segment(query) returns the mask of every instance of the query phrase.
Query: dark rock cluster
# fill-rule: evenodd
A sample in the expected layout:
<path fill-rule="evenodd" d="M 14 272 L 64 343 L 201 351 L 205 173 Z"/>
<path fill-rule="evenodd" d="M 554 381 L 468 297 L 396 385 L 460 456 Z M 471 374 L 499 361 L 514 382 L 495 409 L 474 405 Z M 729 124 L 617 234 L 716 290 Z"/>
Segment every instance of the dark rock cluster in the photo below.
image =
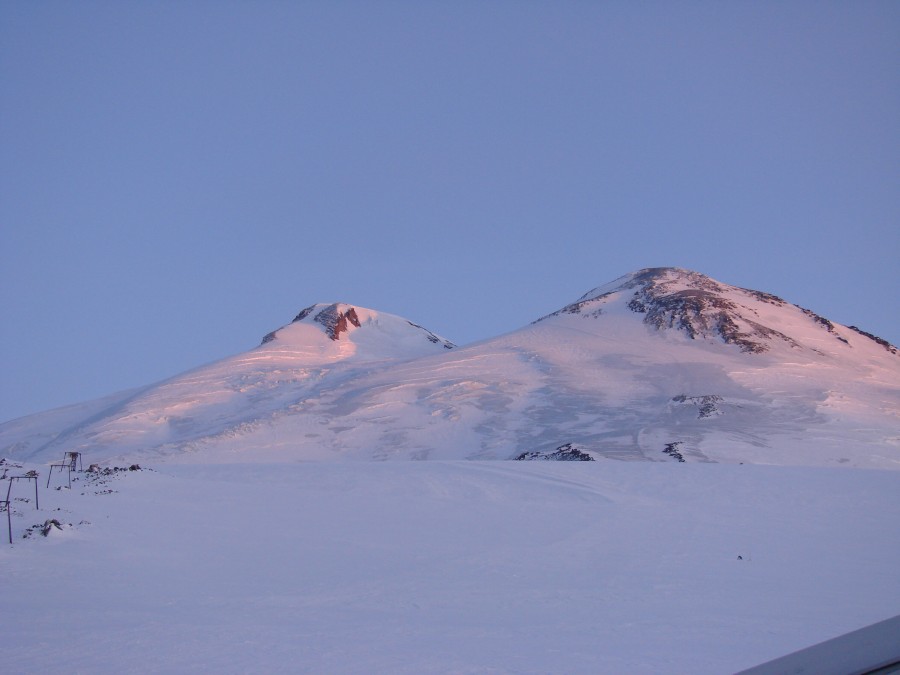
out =
<path fill-rule="evenodd" d="M 788 304 L 786 301 L 779 297 L 769 293 L 749 289 L 741 288 L 740 290 L 760 301 L 780 307 Z"/>
<path fill-rule="evenodd" d="M 677 329 L 683 331 L 692 339 L 708 337 L 718 337 L 728 344 L 734 344 L 746 353 L 761 353 L 769 350 L 765 340 L 776 338 L 795 346 L 799 345 L 787 335 L 741 316 L 737 305 L 722 295 L 725 288 L 711 279 L 695 272 L 681 271 L 676 281 L 689 283 L 690 288 L 670 289 L 674 282 L 658 271 L 654 274 L 647 272 L 638 276 L 644 281 L 627 306 L 633 311 L 645 314 L 644 323 L 659 329 Z M 783 302 L 779 297 L 759 292 L 753 292 L 754 297 L 776 305 Z M 736 316 L 742 319 L 749 329 L 741 329 L 736 320 Z"/>
<path fill-rule="evenodd" d="M 566 443 L 552 452 L 538 451 L 526 451 L 513 458 L 518 461 L 531 461 L 535 460 L 542 461 L 595 461 L 591 455 L 578 449 L 571 443 Z"/>
<path fill-rule="evenodd" d="M 665 448 L 662 452 L 668 455 L 679 462 L 684 462 L 686 461 L 683 456 L 679 449 L 682 444 L 681 440 L 676 442 L 666 444 Z"/>
<path fill-rule="evenodd" d="M 867 332 L 855 326 L 849 326 L 850 329 L 872 340 L 884 348 L 891 353 L 896 355 L 898 352 L 897 348 L 888 341 Z"/>
<path fill-rule="evenodd" d="M 324 326 L 329 337 L 333 340 L 338 340 L 340 335 L 348 330 L 348 325 L 360 327 L 360 322 L 355 308 L 351 307 L 345 312 L 341 311 L 338 303 L 333 303 L 320 310 L 312 319 Z M 311 315 L 316 309 L 318 305 L 313 305 L 304 309 L 293 319 L 292 323 L 299 322 Z M 265 344 L 275 339 L 278 331 L 273 331 L 264 336 L 261 344 Z"/>
<path fill-rule="evenodd" d="M 564 314 L 581 314 L 590 317 L 597 317 L 603 314 L 602 308 L 596 308 L 590 311 L 585 311 L 585 307 L 602 300 L 612 294 L 610 292 L 599 296 L 583 299 L 568 305 L 559 310 L 541 318 L 532 323 L 536 323 L 550 317 L 558 316 Z"/>
<path fill-rule="evenodd" d="M 679 395 L 672 398 L 673 402 L 691 404 L 696 405 L 698 409 L 698 418 L 703 419 L 723 414 L 718 406 L 723 400 L 722 396 L 714 395 L 689 396 L 683 395 Z"/>
<path fill-rule="evenodd" d="M 91 464 L 86 473 L 95 473 L 104 476 L 108 476 L 113 475 L 119 472 L 132 471 L 142 471 L 143 469 L 137 464 L 133 464 L 126 468 L 124 467 L 106 467 L 102 468 L 97 464 Z"/>
<path fill-rule="evenodd" d="M 313 321 L 322 325 L 331 339 L 335 341 L 339 340 L 341 334 L 347 332 L 350 326 L 361 327 L 361 322 L 355 308 L 350 306 L 346 311 L 341 311 L 341 305 L 336 303 L 327 306 L 313 305 L 304 309 L 293 319 L 292 324 L 301 321 L 313 314 Z M 456 345 L 437 336 L 423 327 L 410 321 L 406 321 L 409 325 L 422 331 L 426 339 L 435 344 L 440 344 L 446 349 L 453 349 Z M 276 330 L 263 337 L 262 344 L 270 342 L 276 338 L 278 331 Z"/>
<path fill-rule="evenodd" d="M 827 330 L 831 334 L 844 343 L 849 345 L 849 342 L 838 334 L 833 323 L 827 319 L 817 314 L 810 310 L 800 307 L 801 311 L 819 325 Z"/>
<path fill-rule="evenodd" d="M 446 349 L 453 349 L 456 345 L 446 340 L 441 339 L 430 331 L 419 325 L 407 320 L 408 324 L 424 332 L 427 340 L 435 344 L 441 344 Z"/>
<path fill-rule="evenodd" d="M 786 307 L 790 304 L 778 296 L 760 291 L 724 285 L 702 274 L 684 269 L 659 267 L 643 269 L 625 278 L 617 288 L 603 292 L 598 289 L 555 312 L 538 320 L 568 314 L 596 317 L 603 315 L 603 302 L 614 294 L 632 291 L 627 307 L 635 313 L 644 315 L 642 322 L 659 330 L 679 330 L 692 339 L 716 338 L 740 348 L 743 352 L 756 354 L 768 351 L 773 341 L 781 341 L 795 348 L 802 346 L 797 341 L 780 331 L 760 323 L 758 315 L 752 308 L 741 305 L 728 296 L 737 297 L 735 291 L 749 299 L 779 307 Z M 848 340 L 839 334 L 833 323 L 809 310 L 797 306 L 800 311 L 842 343 L 849 344 Z M 885 341 L 861 330 L 853 329 L 874 340 L 893 353 L 897 354 L 897 349 Z"/>
<path fill-rule="evenodd" d="M 143 469 L 139 464 L 133 464 L 127 467 L 101 467 L 97 464 L 91 464 L 85 473 L 84 478 L 85 485 L 84 489 L 93 490 L 93 494 L 98 495 L 114 494 L 117 491 L 107 486 L 111 481 L 115 480 L 129 472 L 134 472 L 148 470 L 152 471 L 152 469 Z M 87 494 L 83 492 L 80 494 Z"/>
<path fill-rule="evenodd" d="M 346 312 L 340 311 L 339 306 L 335 303 L 320 311 L 314 318 L 314 320 L 324 326 L 329 337 L 333 340 L 338 340 L 341 333 L 347 332 L 349 324 L 355 327 L 360 327 L 360 322 L 354 307 L 349 308 Z"/>

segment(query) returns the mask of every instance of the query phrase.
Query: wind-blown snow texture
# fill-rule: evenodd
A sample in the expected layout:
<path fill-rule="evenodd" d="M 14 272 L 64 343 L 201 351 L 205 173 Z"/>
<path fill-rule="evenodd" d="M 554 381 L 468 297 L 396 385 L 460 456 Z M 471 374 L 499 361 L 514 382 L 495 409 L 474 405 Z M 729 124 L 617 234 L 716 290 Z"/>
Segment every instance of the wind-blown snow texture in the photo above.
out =
<path fill-rule="evenodd" d="M 302 311 L 292 323 L 267 335 L 257 348 L 136 391 L 17 420 L 0 426 L 0 454 L 31 461 L 46 461 L 74 449 L 103 460 L 203 462 L 286 461 L 318 459 L 509 459 L 528 452 L 547 454 L 570 442 L 595 457 L 674 462 L 673 446 L 685 462 L 738 462 L 900 468 L 900 356 L 893 346 L 859 329 L 839 325 L 770 294 L 732 287 L 692 271 L 652 267 L 593 290 L 574 303 L 517 331 L 460 348 L 403 318 L 341 303 L 314 305 Z"/>

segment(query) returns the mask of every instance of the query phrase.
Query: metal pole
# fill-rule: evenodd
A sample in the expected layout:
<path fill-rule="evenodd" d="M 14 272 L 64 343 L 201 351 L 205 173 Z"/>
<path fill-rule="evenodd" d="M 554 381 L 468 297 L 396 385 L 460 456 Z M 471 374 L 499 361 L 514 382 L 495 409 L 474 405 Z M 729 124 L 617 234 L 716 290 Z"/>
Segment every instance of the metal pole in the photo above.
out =
<path fill-rule="evenodd" d="M 8 523 L 8 533 L 9 543 L 12 544 L 11 519 L 11 492 L 12 480 L 10 477 L 8 484 L 8 488 L 6 502 L 5 500 L 7 513 Z"/>

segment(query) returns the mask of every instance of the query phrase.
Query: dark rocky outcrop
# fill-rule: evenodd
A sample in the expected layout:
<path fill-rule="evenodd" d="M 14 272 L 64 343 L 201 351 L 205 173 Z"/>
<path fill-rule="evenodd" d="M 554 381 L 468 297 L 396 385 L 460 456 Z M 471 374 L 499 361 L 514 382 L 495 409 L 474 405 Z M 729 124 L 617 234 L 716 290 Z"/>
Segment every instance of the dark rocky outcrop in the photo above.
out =
<path fill-rule="evenodd" d="M 360 328 L 362 323 L 355 307 L 340 303 L 333 303 L 328 305 L 318 304 L 307 307 L 298 313 L 291 323 L 295 323 L 309 319 L 323 326 L 327 335 L 334 341 L 340 340 L 342 334 L 347 333 L 353 328 Z M 420 331 L 424 338 L 433 344 L 440 345 L 445 349 L 453 349 L 456 345 L 436 335 L 418 324 L 405 320 L 408 325 Z M 262 345 L 275 340 L 281 328 L 264 335 Z"/>
<path fill-rule="evenodd" d="M 605 311 L 604 305 L 614 296 L 620 295 L 632 312 L 643 315 L 643 323 L 658 330 L 675 330 L 683 333 L 691 339 L 717 339 L 740 348 L 743 352 L 757 354 L 769 351 L 774 341 L 783 342 L 796 349 L 802 347 L 794 338 L 774 328 L 764 325 L 754 304 L 762 302 L 776 307 L 797 308 L 837 340 L 845 344 L 850 344 L 838 332 L 833 323 L 809 310 L 789 304 L 778 296 L 760 291 L 724 285 L 702 274 L 684 269 L 659 267 L 644 269 L 622 278 L 615 287 L 609 285 L 590 292 L 576 302 L 538 320 L 568 314 L 594 318 L 602 316 Z M 885 342 L 870 336 L 884 346 Z"/>
<path fill-rule="evenodd" d="M 795 347 L 799 345 L 785 334 L 742 316 L 738 306 L 723 295 L 726 288 L 713 280 L 698 273 L 678 270 L 675 274 L 665 274 L 658 270 L 639 275 L 644 282 L 627 306 L 633 311 L 645 314 L 644 323 L 658 329 L 673 328 L 681 330 L 692 339 L 711 337 L 718 337 L 728 344 L 734 344 L 746 353 L 761 353 L 769 350 L 767 340 L 780 339 Z M 752 297 L 776 305 L 783 301 L 775 296 L 758 292 L 751 292 Z M 689 288 L 672 289 L 674 283 L 689 284 Z M 738 323 L 738 319 L 747 326 L 743 330 Z"/>
<path fill-rule="evenodd" d="M 538 451 L 526 451 L 514 457 L 515 460 L 520 461 L 595 461 L 591 455 L 578 449 L 571 443 L 566 443 L 552 452 Z"/>
<path fill-rule="evenodd" d="M 419 325 L 407 320 L 408 324 L 424 332 L 427 340 L 435 344 L 441 344 L 446 349 L 453 349 L 456 345 L 440 338 L 430 331 Z"/>
<path fill-rule="evenodd" d="M 47 519 L 44 523 L 40 528 L 40 532 L 42 536 L 47 537 L 54 528 L 57 530 L 63 530 L 62 525 L 59 520 L 55 519 Z"/>
<path fill-rule="evenodd" d="M 670 443 L 666 444 L 665 448 L 662 452 L 667 455 L 671 457 L 679 462 L 684 462 L 686 461 L 683 456 L 679 449 L 683 442 L 680 441 Z"/>
<path fill-rule="evenodd" d="M 294 323 L 300 321 L 304 319 L 312 313 L 315 309 L 317 305 L 312 305 L 302 310 L 298 314 L 291 322 Z"/>
<path fill-rule="evenodd" d="M 351 307 L 345 311 L 341 311 L 340 306 L 336 303 L 327 307 L 315 315 L 314 320 L 324 326 L 329 337 L 333 340 L 338 340 L 341 333 L 347 332 L 349 324 L 355 327 L 360 327 L 360 322 L 356 312 L 355 308 Z"/>
<path fill-rule="evenodd" d="M 696 405 L 698 409 L 698 419 L 707 418 L 723 414 L 721 410 L 717 405 L 723 401 L 722 396 L 713 395 L 689 396 L 683 395 L 677 396 L 671 400 L 677 403 Z"/>
<path fill-rule="evenodd" d="M 850 329 L 872 340 L 884 348 L 889 352 L 896 355 L 898 352 L 897 348 L 888 341 L 874 335 L 855 326 L 849 326 Z"/>
<path fill-rule="evenodd" d="M 339 340 L 341 334 L 347 332 L 349 326 L 360 327 L 361 323 L 355 309 L 350 307 L 344 311 L 341 310 L 341 304 L 333 303 L 321 309 L 313 316 L 313 320 L 325 327 L 326 332 L 332 340 Z M 313 305 L 304 309 L 293 319 L 292 323 L 302 321 L 312 314 L 320 305 Z M 270 342 L 275 339 L 278 331 L 271 332 L 264 336 L 262 344 Z"/>

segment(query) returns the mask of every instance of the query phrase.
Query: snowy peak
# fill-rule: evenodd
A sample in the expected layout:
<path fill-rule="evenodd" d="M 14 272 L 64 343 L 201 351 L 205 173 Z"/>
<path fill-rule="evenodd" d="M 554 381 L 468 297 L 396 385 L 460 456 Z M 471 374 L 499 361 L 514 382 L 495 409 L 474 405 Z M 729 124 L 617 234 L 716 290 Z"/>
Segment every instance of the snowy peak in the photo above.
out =
<path fill-rule="evenodd" d="M 333 340 L 338 340 L 341 334 L 347 332 L 348 326 L 358 328 L 361 324 L 355 307 L 341 303 L 320 303 L 307 307 L 300 311 L 292 321 L 292 324 L 303 322 L 308 323 L 314 322 L 323 327 L 327 336 Z M 282 328 L 263 336 L 262 345 L 275 340 Z"/>
<path fill-rule="evenodd" d="M 646 268 L 633 272 L 597 288 L 593 289 L 582 296 L 578 301 L 585 301 L 602 297 L 616 291 L 628 290 L 658 283 L 679 284 L 687 287 L 704 288 L 712 291 L 722 289 L 723 285 L 702 274 L 689 270 L 673 267 L 655 267 L 653 268 Z"/>
<path fill-rule="evenodd" d="M 349 327 L 359 328 L 361 324 L 355 307 L 339 303 L 334 303 L 326 306 L 314 305 L 303 310 L 294 318 L 293 324 L 312 316 L 312 320 L 324 326 L 327 334 L 333 340 L 338 340 L 341 334 L 347 332 Z"/>
<path fill-rule="evenodd" d="M 770 294 L 727 286 L 698 273 L 679 269 L 663 269 L 643 270 L 631 285 L 636 289 L 627 306 L 630 310 L 644 315 L 644 323 L 658 329 L 678 329 L 692 339 L 705 338 L 719 338 L 727 344 L 734 344 L 744 352 L 759 353 L 769 351 L 771 340 L 780 340 L 793 347 L 800 346 L 793 338 L 781 331 L 760 322 L 761 314 L 757 306 L 761 303 L 783 308 L 787 303 L 782 299 Z"/>
<path fill-rule="evenodd" d="M 326 351 L 336 351 L 345 356 L 357 354 L 385 357 L 420 356 L 436 349 L 452 349 L 455 345 L 417 324 L 397 316 L 343 303 L 319 303 L 301 310 L 291 323 L 267 334 L 262 341 L 262 346 L 318 347 Z"/>
<path fill-rule="evenodd" d="M 769 352 L 776 344 L 799 349 L 809 342 L 836 341 L 846 347 L 851 345 L 851 337 L 855 333 L 869 338 L 892 353 L 898 353 L 891 344 L 856 329 L 851 332 L 814 313 L 768 293 L 727 285 L 696 272 L 679 268 L 661 267 L 641 269 L 588 292 L 577 301 L 550 315 L 557 316 L 569 314 L 595 318 L 605 314 L 626 313 L 641 315 L 644 324 L 659 331 L 673 331 L 693 340 L 712 340 L 735 346 L 744 352 L 754 354 Z"/>
<path fill-rule="evenodd" d="M 694 272 L 673 268 L 642 269 L 594 290 L 535 325 L 460 348 L 402 317 L 343 303 L 321 303 L 306 308 L 257 347 L 138 390 L 0 425 L 0 455 L 54 461 L 65 451 L 85 452 L 93 461 L 111 458 L 184 462 L 279 461 L 345 459 L 522 459 L 718 462 L 831 465 L 900 469 L 900 439 L 897 434 L 900 405 L 900 361 L 892 345 L 850 327 L 839 325 L 770 294 L 731 286 Z"/>

